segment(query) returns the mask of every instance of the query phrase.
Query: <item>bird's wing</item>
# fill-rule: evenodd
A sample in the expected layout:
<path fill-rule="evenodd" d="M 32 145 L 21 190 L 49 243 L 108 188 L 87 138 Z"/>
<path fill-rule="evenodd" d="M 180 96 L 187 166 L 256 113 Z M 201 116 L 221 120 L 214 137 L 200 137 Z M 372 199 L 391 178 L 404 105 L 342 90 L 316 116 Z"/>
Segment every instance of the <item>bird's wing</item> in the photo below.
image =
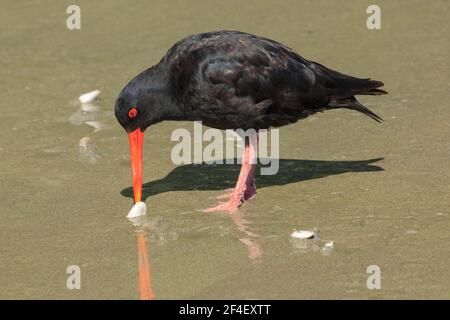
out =
<path fill-rule="evenodd" d="M 279 107 L 296 109 L 296 113 L 304 106 L 314 103 L 314 97 L 311 93 L 315 88 L 315 73 L 308 68 L 308 62 L 290 49 L 277 42 L 243 33 L 236 32 L 222 34 L 218 33 L 184 43 L 178 44 L 178 48 L 172 49 L 169 53 L 172 58 L 171 65 L 171 80 L 176 96 L 195 106 L 201 105 L 205 103 L 216 103 L 238 109 L 247 108 L 251 105 L 266 110 L 274 110 Z M 318 90 L 317 95 L 321 95 Z"/>
<path fill-rule="evenodd" d="M 227 115 L 240 114 L 236 118 L 248 120 L 252 118 L 258 118 L 258 125 L 268 124 L 278 126 L 294 122 L 311 114 L 328 109 L 345 108 L 361 111 L 362 109 L 353 102 L 353 96 L 359 94 L 385 94 L 385 90 L 377 89 L 384 84 L 375 80 L 355 78 L 327 68 L 315 62 L 306 60 L 289 48 L 273 40 L 235 31 L 222 31 L 197 35 L 182 40 L 173 47 L 164 58 L 170 66 L 171 87 L 175 96 L 183 102 L 188 112 L 219 115 L 222 113 Z"/>

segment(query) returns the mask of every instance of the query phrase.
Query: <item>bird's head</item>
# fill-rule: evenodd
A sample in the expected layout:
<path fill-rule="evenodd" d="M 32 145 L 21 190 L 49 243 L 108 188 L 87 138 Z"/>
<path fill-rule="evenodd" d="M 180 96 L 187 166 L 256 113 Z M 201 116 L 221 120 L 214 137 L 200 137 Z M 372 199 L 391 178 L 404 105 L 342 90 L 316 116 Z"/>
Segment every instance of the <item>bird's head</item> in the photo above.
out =
<path fill-rule="evenodd" d="M 146 127 L 144 127 L 144 111 L 142 107 L 134 97 L 129 96 L 120 94 L 116 101 L 115 108 L 115 115 L 120 125 L 124 128 L 127 133 L 130 133 L 134 131 L 139 128 L 141 128 L 141 131 L 144 131 Z"/>
<path fill-rule="evenodd" d="M 143 147 L 144 131 L 151 125 L 164 120 L 172 120 L 181 119 L 182 115 L 179 108 L 172 100 L 164 81 L 161 77 L 160 73 L 157 73 L 154 68 L 145 71 L 136 77 L 124 88 L 116 99 L 115 108 L 115 115 L 120 125 L 124 128 L 128 135 L 129 140 L 132 172 L 134 199 L 135 203 L 141 201 L 142 195 L 142 151 Z"/>
<path fill-rule="evenodd" d="M 144 132 L 148 125 L 146 125 L 145 116 L 146 113 L 143 104 L 139 102 L 138 97 L 134 95 L 124 88 L 116 100 L 115 109 L 115 115 L 120 125 L 124 128 L 128 135 L 129 141 L 132 172 L 134 199 L 135 203 L 141 201 L 142 195 L 142 155 Z"/>

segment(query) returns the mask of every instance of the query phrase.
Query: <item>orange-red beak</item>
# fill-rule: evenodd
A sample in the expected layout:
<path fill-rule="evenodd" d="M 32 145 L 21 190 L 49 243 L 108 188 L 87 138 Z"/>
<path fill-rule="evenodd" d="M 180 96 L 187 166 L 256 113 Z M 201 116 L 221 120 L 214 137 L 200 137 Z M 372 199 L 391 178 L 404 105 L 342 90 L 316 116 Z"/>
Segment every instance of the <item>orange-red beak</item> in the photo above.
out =
<path fill-rule="evenodd" d="M 144 133 L 138 128 L 132 132 L 128 134 L 129 140 L 130 149 L 130 153 L 132 172 L 133 187 L 134 197 L 134 203 L 141 201 L 142 197 L 142 154 Z"/>

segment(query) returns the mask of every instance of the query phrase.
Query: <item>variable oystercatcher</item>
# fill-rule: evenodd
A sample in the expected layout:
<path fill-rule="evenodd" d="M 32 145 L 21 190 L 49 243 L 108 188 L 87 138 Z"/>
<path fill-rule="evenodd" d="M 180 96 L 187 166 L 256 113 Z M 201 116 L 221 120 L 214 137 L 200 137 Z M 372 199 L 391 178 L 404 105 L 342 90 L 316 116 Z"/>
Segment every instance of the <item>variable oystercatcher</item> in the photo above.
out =
<path fill-rule="evenodd" d="M 330 69 L 318 63 L 306 60 L 287 46 L 269 39 L 237 31 L 218 31 L 189 36 L 176 43 L 167 53 L 158 64 L 140 73 L 123 88 L 116 101 L 115 114 L 118 121 L 128 134 L 130 147 L 134 198 L 135 203 L 140 201 L 142 192 L 142 150 L 144 131 L 151 125 L 165 120 L 200 121 L 207 126 L 220 129 L 263 129 L 283 126 L 297 121 L 315 113 L 331 109 L 345 108 L 358 111 L 380 122 L 382 119 L 357 101 L 354 95 L 378 95 L 388 93 L 378 88 L 384 85 L 379 81 L 352 77 Z M 254 178 L 257 137 L 252 137 L 245 141 L 242 166 L 236 186 L 230 194 L 228 201 L 208 210 L 233 212 L 244 202 L 256 193 Z"/>

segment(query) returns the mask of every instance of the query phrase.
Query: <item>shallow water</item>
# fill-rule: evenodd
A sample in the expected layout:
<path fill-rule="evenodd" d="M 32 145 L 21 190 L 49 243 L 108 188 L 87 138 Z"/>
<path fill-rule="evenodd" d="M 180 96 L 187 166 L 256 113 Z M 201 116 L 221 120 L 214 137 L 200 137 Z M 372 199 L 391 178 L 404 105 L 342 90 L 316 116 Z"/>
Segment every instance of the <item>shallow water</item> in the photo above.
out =
<path fill-rule="evenodd" d="M 134 1 L 132 5 L 119 1 L 78 1 L 82 15 L 82 30 L 68 31 L 65 25 L 67 1 L 13 1 L 2 3 L 0 14 L 1 103 L 0 168 L 0 298 L 89 299 L 114 298 L 139 299 L 139 271 L 147 270 L 152 292 L 158 299 L 175 298 L 449 298 L 449 212 L 450 174 L 448 167 L 450 153 L 448 37 L 449 1 L 429 1 L 377 1 L 382 9 L 382 30 L 370 31 L 365 26 L 369 1 L 349 1 L 339 4 L 326 1 L 229 1 L 219 4 L 209 1 Z M 349 74 L 383 80 L 390 95 L 379 97 L 364 97 L 360 99 L 386 120 L 382 125 L 351 111 L 329 111 L 280 130 L 280 174 L 257 178 L 258 195 L 234 215 L 199 212 L 215 204 L 222 189 L 232 187 L 238 173 L 238 166 L 172 165 L 170 133 L 181 126 L 192 130 L 192 123 L 164 122 L 146 131 L 144 155 L 144 195 L 149 215 L 129 222 L 125 217 L 132 204 L 127 137 L 115 121 L 112 109 L 116 95 L 132 76 L 158 61 L 172 43 L 189 34 L 220 29 L 236 29 L 276 39 L 309 58 Z M 67 266 L 78 265 L 81 270 L 81 290 L 67 290 Z M 368 290 L 366 268 L 377 264 L 381 270 L 381 290 Z M 100 88 L 102 98 L 90 107 L 81 107 L 77 100 L 78 95 Z M 298 241 L 289 237 L 294 230 L 308 230 L 319 229 L 320 239 Z M 138 264 L 138 253 L 147 255 L 150 268 Z M 324 245 L 333 240 L 332 249 Z"/>

